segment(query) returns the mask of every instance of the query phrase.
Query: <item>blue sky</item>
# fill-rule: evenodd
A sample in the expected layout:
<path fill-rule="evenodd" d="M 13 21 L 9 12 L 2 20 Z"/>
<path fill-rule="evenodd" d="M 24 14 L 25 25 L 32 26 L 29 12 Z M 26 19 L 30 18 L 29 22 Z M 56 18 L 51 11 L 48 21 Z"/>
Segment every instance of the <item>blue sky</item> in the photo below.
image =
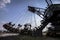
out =
<path fill-rule="evenodd" d="M 1 8 L 0 9 L 0 30 L 1 30 L 5 29 L 2 27 L 3 24 L 11 21 L 12 23 L 19 24 L 19 23 L 23 25 L 23 24 L 27 23 L 31 23 L 34 27 L 35 26 L 34 21 L 34 14 L 28 11 L 28 6 L 32 6 L 42 8 L 46 8 L 47 4 L 46 4 L 45 0 L 9 0 L 8 2 L 10 3 L 5 2 L 5 7 Z M 37 26 L 38 25 L 40 24 L 40 20 L 41 18 L 37 15 L 35 15 L 36 19 Z M 58 3 L 59 2 L 60 4 L 60 1 L 58 0 L 55 1 L 53 0 L 54 3 Z"/>

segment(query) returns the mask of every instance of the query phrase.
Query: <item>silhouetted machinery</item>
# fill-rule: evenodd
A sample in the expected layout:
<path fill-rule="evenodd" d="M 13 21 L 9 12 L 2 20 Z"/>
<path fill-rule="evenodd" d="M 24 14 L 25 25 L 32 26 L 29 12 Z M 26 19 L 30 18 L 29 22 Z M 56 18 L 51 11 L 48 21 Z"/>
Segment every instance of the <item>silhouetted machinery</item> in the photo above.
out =
<path fill-rule="evenodd" d="M 34 34 L 36 34 L 36 36 L 40 36 L 38 35 L 42 36 L 42 30 L 49 24 L 47 23 L 51 23 L 52 27 L 50 27 L 48 33 L 46 34 L 51 35 L 55 35 L 60 32 L 60 4 L 53 4 L 51 0 L 45 0 L 48 5 L 48 7 L 46 9 L 36 7 L 28 6 L 28 10 L 31 12 L 35 13 L 40 16 L 43 20 L 41 21 L 41 25 L 39 27 L 35 32 Z M 12 32 L 20 32 L 20 30 L 12 27 L 12 26 L 9 22 L 8 25 L 6 24 L 3 25 L 4 28 Z M 41 11 L 41 9 L 45 10 L 43 11 Z M 43 12 L 43 13 L 42 14 L 42 12 Z M 20 25 L 19 24 L 19 26 L 20 26 Z M 26 25 L 25 24 L 25 26 L 26 26 Z M 31 25 L 30 24 L 30 26 L 31 26 Z"/>
<path fill-rule="evenodd" d="M 52 27 L 47 28 L 49 29 L 47 34 L 52 36 L 52 35 L 55 35 L 60 32 L 60 4 L 53 4 L 51 0 L 45 0 L 48 5 L 47 9 L 45 9 L 44 13 L 41 12 L 41 10 L 42 8 L 32 7 L 32 6 L 28 6 L 28 9 L 30 12 L 36 13 L 37 15 L 39 15 L 40 17 L 42 17 L 43 20 L 42 21 L 39 29 L 38 28 L 36 32 L 37 32 L 38 35 L 38 37 L 39 35 L 42 35 L 42 31 L 48 25 L 48 23 L 51 23 Z M 42 15 L 42 16 L 41 16 Z"/>

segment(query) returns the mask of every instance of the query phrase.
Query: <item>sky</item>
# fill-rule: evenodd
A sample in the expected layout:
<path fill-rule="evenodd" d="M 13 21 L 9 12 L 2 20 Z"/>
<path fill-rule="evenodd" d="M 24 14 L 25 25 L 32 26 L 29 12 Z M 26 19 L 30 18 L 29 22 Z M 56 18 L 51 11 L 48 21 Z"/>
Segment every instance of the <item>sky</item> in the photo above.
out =
<path fill-rule="evenodd" d="M 4 30 L 5 29 L 1 26 L 6 23 L 11 22 L 14 24 L 14 22 L 17 26 L 17 24 L 21 24 L 24 25 L 26 23 L 31 23 L 33 26 L 39 26 L 40 24 L 40 22 L 41 18 L 37 15 L 33 13 L 28 11 L 28 6 L 32 6 L 36 7 L 43 8 L 45 9 L 47 6 L 46 2 L 44 1 L 46 0 L 0 0 L 0 30 Z M 53 3 L 60 3 L 60 0 L 52 0 Z M 36 19 L 36 25 L 35 25 L 35 21 Z M 35 19 L 34 18 L 35 15 Z"/>

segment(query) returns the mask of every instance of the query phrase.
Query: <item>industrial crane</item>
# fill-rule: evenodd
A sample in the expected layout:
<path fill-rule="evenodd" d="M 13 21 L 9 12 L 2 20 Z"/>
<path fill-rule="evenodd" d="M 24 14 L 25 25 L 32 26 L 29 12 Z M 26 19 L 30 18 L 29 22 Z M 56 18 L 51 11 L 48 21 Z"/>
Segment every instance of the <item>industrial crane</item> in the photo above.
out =
<path fill-rule="evenodd" d="M 41 10 L 39 10 L 44 8 L 37 8 L 37 7 L 28 6 L 28 9 L 31 12 L 35 13 L 35 11 L 38 16 L 40 16 L 43 19 L 41 23 L 41 24 L 39 29 L 37 29 L 37 31 L 36 31 L 39 37 L 39 35 L 41 36 L 42 35 L 42 31 L 48 25 L 48 23 L 51 23 L 51 25 L 53 25 L 54 28 L 50 27 L 49 30 L 48 34 L 53 35 L 55 36 L 56 35 L 56 33 L 60 32 L 60 30 L 59 29 L 60 27 L 59 26 L 60 26 L 60 4 L 53 4 L 51 0 L 45 0 L 47 4 L 49 6 L 45 9 L 44 13 L 41 13 Z M 43 15 L 41 16 L 41 15 Z M 44 16 L 42 17 L 42 16 Z M 53 29 L 55 29 L 53 30 Z M 52 30 L 52 31 L 51 31 Z"/>
<path fill-rule="evenodd" d="M 49 28 L 48 34 L 55 35 L 57 35 L 55 34 L 60 32 L 60 26 L 59 28 L 60 24 L 60 4 L 53 4 L 51 0 L 45 0 L 47 4 L 47 8 L 46 9 L 36 7 L 28 6 L 28 9 L 29 11 L 34 13 L 41 17 L 43 19 L 40 26 L 39 27 L 36 31 L 36 33 L 35 31 L 36 36 L 40 36 L 38 35 L 42 36 L 42 30 L 49 24 L 47 23 L 52 23 L 50 24 L 54 26 L 54 28 Z M 3 26 L 3 27 L 8 30 L 12 32 L 19 32 L 17 33 L 21 32 L 17 29 L 15 28 L 12 28 L 12 24 L 10 27 L 9 25 L 11 24 L 6 25 L 5 23 Z M 41 9 L 45 10 L 43 11 L 41 11 Z M 43 13 L 42 14 L 42 12 L 43 12 Z"/>

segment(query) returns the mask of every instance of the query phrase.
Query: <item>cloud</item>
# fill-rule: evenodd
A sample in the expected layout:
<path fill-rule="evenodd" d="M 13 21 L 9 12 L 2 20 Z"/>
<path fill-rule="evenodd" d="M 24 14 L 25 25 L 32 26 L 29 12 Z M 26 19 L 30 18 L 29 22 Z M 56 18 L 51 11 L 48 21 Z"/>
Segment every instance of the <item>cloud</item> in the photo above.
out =
<path fill-rule="evenodd" d="M 60 4 L 60 0 L 55 0 L 57 1 L 53 0 L 55 1 L 52 3 L 56 4 Z"/>
<path fill-rule="evenodd" d="M 7 4 L 11 3 L 11 0 L 0 0 L 0 8 L 6 7 L 6 3 Z"/>

